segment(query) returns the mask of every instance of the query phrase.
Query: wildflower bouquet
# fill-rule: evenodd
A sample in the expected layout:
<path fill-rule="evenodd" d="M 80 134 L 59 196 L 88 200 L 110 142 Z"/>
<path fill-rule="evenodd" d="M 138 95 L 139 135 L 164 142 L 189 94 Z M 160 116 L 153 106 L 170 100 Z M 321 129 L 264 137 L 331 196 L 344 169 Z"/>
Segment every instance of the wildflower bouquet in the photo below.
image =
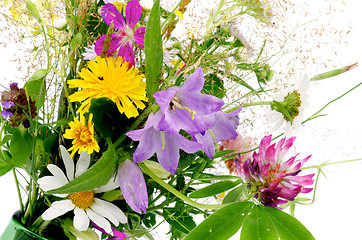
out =
<path fill-rule="evenodd" d="M 270 105 L 278 125 L 285 124 L 289 130 L 303 121 L 302 110 L 306 105 L 306 88 L 311 80 L 302 74 L 298 83 L 291 85 L 291 91 L 275 96 L 272 101 L 254 101 L 267 97 L 273 88 L 268 85 L 274 73 L 270 66 L 261 58 L 251 61 L 252 49 L 235 25 L 238 18 L 247 15 L 265 23 L 270 23 L 271 11 L 266 1 L 221 1 L 210 13 L 203 32 L 191 31 L 180 34 L 177 28 L 190 4 L 190 0 L 177 1 L 170 10 L 158 0 L 153 1 L 67 0 L 57 1 L 53 0 L 25 1 L 7 1 L 11 14 L 9 18 L 15 25 L 24 27 L 34 41 L 34 55 L 42 62 L 23 86 L 14 82 L 1 95 L 2 106 L 0 170 L 1 176 L 12 170 L 17 182 L 20 200 L 20 210 L 16 220 L 40 239 L 123 239 L 143 237 L 153 239 L 152 231 L 161 223 L 169 224 L 170 239 L 227 239 L 241 229 L 240 239 L 314 239 L 311 233 L 295 218 L 281 210 L 298 203 L 298 195 L 313 191 L 314 173 L 305 174 L 301 169 L 311 156 L 288 156 L 288 150 L 292 147 L 295 137 L 268 134 L 259 141 L 238 134 L 239 118 L 245 107 L 256 105 Z M 214 170 L 220 161 L 226 163 L 232 174 L 217 175 Z M 26 198 L 22 199 L 18 176 L 27 175 Z M 227 95 L 237 91 L 242 92 L 242 98 L 231 100 Z M 255 76 L 249 79 L 244 76 L 246 72 Z M 199 199 L 209 199 L 208 203 L 200 203 Z M 13 239 L 27 239 L 22 234 Z"/>

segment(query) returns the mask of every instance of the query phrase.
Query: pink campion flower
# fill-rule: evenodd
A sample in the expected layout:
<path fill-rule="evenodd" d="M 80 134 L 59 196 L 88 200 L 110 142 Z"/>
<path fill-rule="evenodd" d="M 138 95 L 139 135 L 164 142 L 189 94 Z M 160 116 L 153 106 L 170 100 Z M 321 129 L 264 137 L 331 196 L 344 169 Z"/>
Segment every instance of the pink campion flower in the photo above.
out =
<path fill-rule="evenodd" d="M 289 201 L 293 201 L 298 194 L 311 192 L 314 188 L 306 188 L 305 186 L 314 184 L 313 178 L 314 174 L 299 176 L 301 166 L 311 157 L 311 155 L 301 160 L 296 160 L 297 155 L 285 161 L 282 160 L 290 148 L 293 144 L 295 137 L 292 137 L 286 140 L 286 138 L 281 139 L 277 144 L 271 144 L 272 135 L 270 135 L 263 138 L 259 147 L 259 152 L 253 152 L 253 159 L 247 159 L 244 163 L 239 166 L 243 170 L 241 175 L 247 180 L 250 189 L 255 198 L 259 200 L 263 205 L 267 206 L 276 207 Z"/>
<path fill-rule="evenodd" d="M 132 0 L 127 3 L 125 12 L 126 22 L 124 19 L 118 9 L 113 4 L 109 3 L 106 4 L 102 7 L 101 14 L 103 18 L 107 25 L 113 26 L 116 31 L 111 37 L 107 53 L 107 57 L 115 55 L 118 51 L 118 56 L 122 56 L 124 60 L 130 63 L 131 66 L 135 64 L 133 47 L 133 43 L 142 49 L 144 49 L 144 43 L 145 27 L 140 27 L 135 30 L 135 27 L 140 18 L 142 14 L 142 8 L 137 0 Z M 106 35 L 103 35 L 96 41 L 95 46 L 95 51 L 99 57 L 102 53 L 103 46 L 106 36 Z"/>

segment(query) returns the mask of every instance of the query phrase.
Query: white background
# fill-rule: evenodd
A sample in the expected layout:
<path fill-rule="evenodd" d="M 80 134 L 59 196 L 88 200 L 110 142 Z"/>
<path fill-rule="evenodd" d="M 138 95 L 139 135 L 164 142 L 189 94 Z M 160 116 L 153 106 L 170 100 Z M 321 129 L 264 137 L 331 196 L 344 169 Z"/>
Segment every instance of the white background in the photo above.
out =
<path fill-rule="evenodd" d="M 296 216 L 312 233 L 319 240 L 332 240 L 342 239 L 355 240 L 362 239 L 361 230 L 362 200 L 361 181 L 362 162 L 354 162 L 325 167 L 326 178 L 322 175 L 318 184 L 315 204 L 308 206 L 296 206 Z M 302 157 L 312 153 L 309 165 L 318 164 L 327 161 L 333 162 L 358 158 L 362 158 L 362 86 L 326 108 L 325 113 L 329 115 L 307 123 L 299 134 L 295 143 L 296 152 L 300 152 Z M 335 13 L 342 26 L 353 24 L 353 31 L 344 37 L 351 43 L 343 49 L 344 55 L 339 54 L 339 59 L 331 59 L 340 67 L 362 60 L 361 56 L 362 52 L 361 46 L 362 32 L 360 27 L 362 20 L 361 8 L 358 0 L 345 1 L 345 8 L 343 13 Z M 326 103 L 342 94 L 357 84 L 362 81 L 362 66 L 359 67 L 339 76 L 313 84 L 311 96 L 311 104 L 309 112 L 313 113 Z M 12 173 L 8 173 L 0 178 L 0 234 L 4 230 L 13 212 L 19 209 L 18 199 Z M 19 63 L 11 61 L 21 56 L 20 45 L 8 43 L 7 47 L 0 46 L 0 78 L 1 84 L 7 85 L 10 82 L 19 80 L 14 77 L 20 77 L 25 73 L 18 71 Z M 327 51 L 341 51 L 341 49 L 330 49 L 326 46 Z M 0 42 L 6 37 L 6 33 L 2 32 Z M 321 68 L 318 73 L 333 69 Z M 315 2 L 326 3 L 320 0 Z M 330 1 L 340 3 L 343 1 Z"/>

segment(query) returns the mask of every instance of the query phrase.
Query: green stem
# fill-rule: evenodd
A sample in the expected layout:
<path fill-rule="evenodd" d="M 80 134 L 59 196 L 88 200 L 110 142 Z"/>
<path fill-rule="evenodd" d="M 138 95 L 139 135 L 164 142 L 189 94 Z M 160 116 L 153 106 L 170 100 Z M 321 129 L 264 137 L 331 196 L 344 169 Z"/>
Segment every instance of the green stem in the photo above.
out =
<path fill-rule="evenodd" d="M 362 82 L 361 82 L 355 86 L 354 87 L 343 94 L 329 102 L 318 111 L 315 113 L 310 117 L 306 120 L 301 123 L 303 124 L 308 121 L 313 120 L 313 119 L 319 117 L 317 116 L 321 116 L 322 115 L 317 115 L 321 112 L 330 104 L 338 100 L 352 91 L 361 85 L 362 85 Z"/>
<path fill-rule="evenodd" d="M 241 106 L 246 107 L 261 105 L 272 105 L 272 101 L 262 101 L 260 102 L 254 102 L 246 103 Z"/>
<path fill-rule="evenodd" d="M 306 167 L 300 168 L 304 170 L 305 169 L 313 169 L 315 168 L 320 169 L 324 167 L 337 164 L 353 162 L 360 161 L 362 161 L 362 158 L 358 158 L 358 159 L 345 160 L 334 162 L 326 162 L 319 165 L 308 166 Z"/>
<path fill-rule="evenodd" d="M 18 196 L 20 204 L 20 208 L 22 215 L 24 212 L 24 206 L 22 202 L 21 194 L 19 186 L 19 182 L 15 171 L 15 168 L 12 169 L 16 185 Z"/>
<path fill-rule="evenodd" d="M 178 191 L 168 184 L 166 183 L 152 172 L 145 164 L 142 163 L 138 165 L 141 169 L 155 181 L 170 192 L 180 199 L 192 206 L 197 208 L 206 209 L 218 209 L 222 208 L 227 205 L 225 204 L 204 204 L 198 203 L 192 200 Z"/>

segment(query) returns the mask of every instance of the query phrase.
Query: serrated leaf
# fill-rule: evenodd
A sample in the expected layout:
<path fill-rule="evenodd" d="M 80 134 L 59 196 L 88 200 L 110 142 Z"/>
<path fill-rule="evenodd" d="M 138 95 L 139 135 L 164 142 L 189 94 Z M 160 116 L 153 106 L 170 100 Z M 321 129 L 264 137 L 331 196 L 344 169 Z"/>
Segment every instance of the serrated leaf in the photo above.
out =
<path fill-rule="evenodd" d="M 105 185 L 114 174 L 116 167 L 117 162 L 117 158 L 113 146 L 110 146 L 108 150 L 103 154 L 102 158 L 95 163 L 91 168 L 78 177 L 74 179 L 65 185 L 59 188 L 48 192 L 50 194 L 67 194 L 71 193 L 88 191 L 93 190 L 98 187 Z"/>
<path fill-rule="evenodd" d="M 257 240 L 261 239 L 272 240 L 314 240 L 314 238 L 310 232 L 296 219 L 292 216 L 278 209 L 270 207 L 260 206 L 255 206 L 251 211 L 249 215 L 246 217 L 241 230 L 240 240 Z"/>
<path fill-rule="evenodd" d="M 196 223 L 193 221 L 192 217 L 176 209 L 172 208 L 164 208 L 163 211 L 163 216 L 168 223 L 177 229 L 187 234 L 193 229 L 196 227 Z"/>
<path fill-rule="evenodd" d="M 28 129 L 22 128 L 16 128 L 14 131 L 10 144 L 10 151 L 12 155 L 12 161 L 15 167 L 21 167 L 29 158 L 32 152 L 33 146 L 33 138 L 27 130 Z"/>
<path fill-rule="evenodd" d="M 241 226 L 245 218 L 250 212 L 254 204 L 250 202 L 239 202 L 230 204 L 220 209 L 210 216 L 199 225 L 190 232 L 183 240 L 193 240 L 197 239 L 210 240 L 227 240 L 236 233 Z"/>
<path fill-rule="evenodd" d="M 160 81 L 161 73 L 161 69 L 163 62 L 162 38 L 161 34 L 160 11 L 160 0 L 155 0 L 150 15 L 146 28 L 144 46 L 146 70 L 147 96 L 151 103 L 153 100 L 153 94 L 158 91 Z"/>
<path fill-rule="evenodd" d="M 189 196 L 191 198 L 202 198 L 207 197 L 214 196 L 235 187 L 241 183 L 240 179 L 236 181 L 221 181 L 208 186 L 191 193 Z"/>

